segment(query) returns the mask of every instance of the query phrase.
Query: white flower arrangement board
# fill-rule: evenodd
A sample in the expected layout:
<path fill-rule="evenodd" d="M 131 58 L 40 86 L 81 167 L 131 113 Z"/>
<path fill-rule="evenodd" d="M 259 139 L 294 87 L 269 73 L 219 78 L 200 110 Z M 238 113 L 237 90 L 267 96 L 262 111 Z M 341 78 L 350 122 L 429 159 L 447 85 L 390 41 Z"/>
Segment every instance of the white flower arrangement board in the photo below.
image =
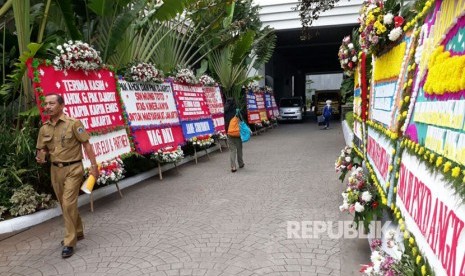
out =
<path fill-rule="evenodd" d="M 397 81 L 391 81 L 374 85 L 373 92 L 370 101 L 370 105 L 371 109 L 369 112 L 372 120 L 375 120 L 387 126 L 389 129 L 391 125 L 391 117 L 392 111 L 394 107 L 395 93 L 397 89 Z"/>
<path fill-rule="evenodd" d="M 214 115 L 220 114 L 224 114 L 224 109 L 223 102 L 220 89 L 218 86 L 212 87 L 203 86 L 202 89 L 204 91 L 207 103 L 208 106 L 211 114 Z"/>
<path fill-rule="evenodd" d="M 428 168 L 414 156 L 404 151 L 401 164 L 399 180 L 397 184 L 397 194 L 396 205 L 400 210 L 405 219 L 406 228 L 414 236 L 420 250 L 426 258 L 437 275 L 452 275 L 456 276 L 465 274 L 465 206 L 439 174 L 432 174 Z"/>
<path fill-rule="evenodd" d="M 89 141 L 93 148 L 95 153 L 97 162 L 100 163 L 104 161 L 110 160 L 120 156 L 127 153 L 131 152 L 131 147 L 129 138 L 127 133 L 125 129 L 119 129 L 121 130 L 112 131 L 104 134 L 94 135 L 91 136 Z M 83 162 L 84 168 L 89 168 L 91 164 L 89 159 L 84 150 L 83 151 Z"/>
<path fill-rule="evenodd" d="M 386 182 L 389 182 L 391 178 L 391 174 L 389 171 L 389 166 L 393 164 L 393 157 L 392 152 L 394 148 L 391 143 L 390 139 L 376 131 L 372 128 L 368 126 L 367 130 L 366 149 L 366 153 L 368 161 L 372 166 L 375 173 L 384 191 L 388 194 L 389 192 L 386 186 Z"/>
<path fill-rule="evenodd" d="M 125 106 L 129 121 L 132 127 L 143 126 L 155 126 L 179 124 L 179 119 L 171 85 L 170 83 L 163 83 L 159 84 L 155 83 L 129 82 L 119 80 L 121 98 Z"/>

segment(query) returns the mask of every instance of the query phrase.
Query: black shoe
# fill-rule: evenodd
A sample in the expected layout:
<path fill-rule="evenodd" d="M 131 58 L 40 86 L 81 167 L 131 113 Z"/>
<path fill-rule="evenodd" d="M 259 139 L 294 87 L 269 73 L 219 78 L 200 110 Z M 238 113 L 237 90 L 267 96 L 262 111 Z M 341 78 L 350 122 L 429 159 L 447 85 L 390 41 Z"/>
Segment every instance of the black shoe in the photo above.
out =
<path fill-rule="evenodd" d="M 64 248 L 63 246 L 62 254 L 62 258 L 66 258 L 70 257 L 74 254 L 74 250 L 73 247 L 69 247 L 65 246 Z"/>
<path fill-rule="evenodd" d="M 84 236 L 78 236 L 77 239 L 77 241 L 83 240 L 84 238 Z M 64 246 L 64 240 L 61 241 L 61 246 Z"/>
<path fill-rule="evenodd" d="M 233 172 L 233 173 L 237 171 L 237 169 L 233 168 L 232 167 L 231 172 Z"/>
<path fill-rule="evenodd" d="M 243 164 L 238 167 L 241 168 L 242 168 L 246 165 L 244 164 Z"/>

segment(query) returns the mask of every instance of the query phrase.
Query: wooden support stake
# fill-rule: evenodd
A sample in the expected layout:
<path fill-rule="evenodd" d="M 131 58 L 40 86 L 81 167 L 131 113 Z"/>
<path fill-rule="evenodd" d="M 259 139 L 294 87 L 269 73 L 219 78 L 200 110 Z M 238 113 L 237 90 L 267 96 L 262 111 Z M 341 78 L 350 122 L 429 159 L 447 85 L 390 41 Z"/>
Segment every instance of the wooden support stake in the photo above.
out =
<path fill-rule="evenodd" d="M 118 183 L 115 184 L 117 188 L 117 190 L 119 193 L 120 194 L 120 198 L 123 198 L 123 196 L 118 184 Z"/>
<path fill-rule="evenodd" d="M 198 163 L 197 157 L 197 153 L 195 145 L 194 148 L 194 156 L 196 164 Z"/>
<path fill-rule="evenodd" d="M 210 158 L 207 148 L 205 148 L 205 151 L 208 158 L 210 161 Z"/>
<path fill-rule="evenodd" d="M 93 194 L 91 191 L 90 196 L 90 200 L 91 212 L 94 212 L 93 201 Z"/>
<path fill-rule="evenodd" d="M 163 179 L 161 167 L 160 162 L 158 162 L 159 177 L 160 181 L 161 180 Z"/>

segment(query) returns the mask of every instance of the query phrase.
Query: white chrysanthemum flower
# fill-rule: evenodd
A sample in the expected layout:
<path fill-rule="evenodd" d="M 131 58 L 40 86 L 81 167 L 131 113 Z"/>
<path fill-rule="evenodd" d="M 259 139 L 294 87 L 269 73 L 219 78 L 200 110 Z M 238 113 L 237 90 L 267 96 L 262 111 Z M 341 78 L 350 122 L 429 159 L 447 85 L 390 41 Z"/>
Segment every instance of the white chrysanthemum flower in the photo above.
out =
<path fill-rule="evenodd" d="M 357 62 L 358 58 L 357 60 L 357 56 L 353 56 L 352 59 L 353 62 Z"/>
<path fill-rule="evenodd" d="M 389 34 L 388 36 L 390 41 L 395 41 L 400 38 L 400 37 L 403 33 L 403 31 L 401 27 L 397 27 L 393 29 L 392 29 Z"/>
<path fill-rule="evenodd" d="M 353 43 L 349 43 L 348 46 L 349 49 L 353 49 L 354 47 Z"/>
<path fill-rule="evenodd" d="M 372 196 L 370 192 L 368 191 L 364 191 L 362 194 L 361 199 L 365 202 L 370 202 L 372 200 Z"/>
<path fill-rule="evenodd" d="M 394 15 L 391 13 L 386 13 L 388 14 L 384 15 L 383 20 L 383 22 L 385 25 L 389 25 L 393 23 L 393 21 Z"/>
<path fill-rule="evenodd" d="M 354 207 L 356 212 L 363 212 L 365 209 L 363 205 L 362 205 L 358 202 L 356 202 Z"/>

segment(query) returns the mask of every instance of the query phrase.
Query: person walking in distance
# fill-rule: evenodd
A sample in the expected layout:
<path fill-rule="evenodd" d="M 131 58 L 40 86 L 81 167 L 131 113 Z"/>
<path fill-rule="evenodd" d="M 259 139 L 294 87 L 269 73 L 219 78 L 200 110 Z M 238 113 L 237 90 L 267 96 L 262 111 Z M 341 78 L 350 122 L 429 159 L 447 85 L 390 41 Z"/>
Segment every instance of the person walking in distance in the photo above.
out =
<path fill-rule="evenodd" d="M 325 128 L 323 129 L 329 129 L 329 124 L 332 114 L 331 100 L 327 100 L 326 103 L 326 104 L 323 110 L 323 115 L 325 122 Z"/>
<path fill-rule="evenodd" d="M 239 115 L 240 109 L 238 109 L 235 100 L 232 98 L 227 98 L 224 109 L 225 127 L 227 134 L 230 153 L 230 158 L 231 172 L 237 172 L 236 163 L 236 158 L 240 169 L 244 167 L 243 157 L 242 150 L 242 141 L 240 136 L 239 125 Z"/>
<path fill-rule="evenodd" d="M 44 112 L 50 117 L 42 126 L 39 131 L 36 148 L 36 161 L 41 164 L 46 163 L 50 158 L 51 166 L 51 180 L 53 188 L 62 210 L 65 228 L 64 240 L 62 242 L 62 257 L 66 258 L 73 255 L 77 241 L 84 238 L 83 226 L 78 210 L 77 201 L 80 187 L 83 181 L 84 171 L 82 161 L 83 157 L 82 152 L 82 146 L 91 162 L 90 174 L 97 178 L 99 174 L 95 154 L 89 140 L 90 136 L 83 126 L 82 122 L 76 119 L 66 116 L 63 111 L 64 107 L 64 100 L 62 96 L 58 94 L 50 94 L 45 97 L 45 101 Z"/>

